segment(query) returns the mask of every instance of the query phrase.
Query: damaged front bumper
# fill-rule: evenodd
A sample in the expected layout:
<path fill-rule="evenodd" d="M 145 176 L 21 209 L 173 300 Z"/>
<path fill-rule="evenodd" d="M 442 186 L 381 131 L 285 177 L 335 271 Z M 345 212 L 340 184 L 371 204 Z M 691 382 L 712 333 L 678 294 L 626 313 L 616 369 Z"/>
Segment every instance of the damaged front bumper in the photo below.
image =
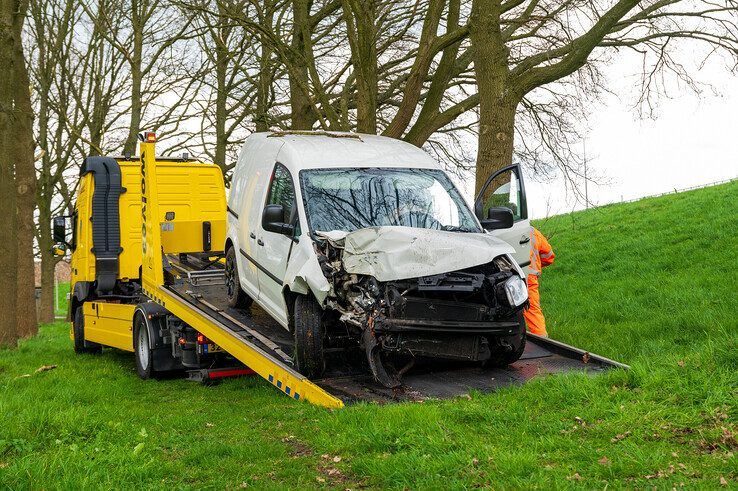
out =
<path fill-rule="evenodd" d="M 338 320 L 364 350 L 374 377 L 385 386 L 394 387 L 400 385 L 400 375 L 419 357 L 469 361 L 486 361 L 497 352 L 511 349 L 506 339 L 519 335 L 526 328 L 521 323 L 519 312 L 527 305 L 527 289 L 520 270 L 508 254 L 496 256 L 489 262 L 459 270 L 425 276 L 378 281 L 374 276 L 346 271 L 343 259 L 343 248 L 333 240 L 328 240 L 316 246 L 322 270 L 331 287 L 325 306 L 339 314 Z M 395 369 L 397 363 L 404 364 L 405 368 Z"/>

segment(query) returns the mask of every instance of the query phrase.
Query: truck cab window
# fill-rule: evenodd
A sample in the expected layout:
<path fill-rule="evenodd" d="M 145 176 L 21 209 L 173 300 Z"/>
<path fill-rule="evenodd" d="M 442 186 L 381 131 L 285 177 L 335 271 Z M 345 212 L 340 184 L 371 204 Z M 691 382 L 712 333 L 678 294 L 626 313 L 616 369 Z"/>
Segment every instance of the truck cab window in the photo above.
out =
<path fill-rule="evenodd" d="M 295 197 L 294 187 L 290 173 L 282 164 L 276 163 L 268 193 L 267 204 L 278 204 L 283 206 L 284 212 L 284 223 L 292 223 Z"/>

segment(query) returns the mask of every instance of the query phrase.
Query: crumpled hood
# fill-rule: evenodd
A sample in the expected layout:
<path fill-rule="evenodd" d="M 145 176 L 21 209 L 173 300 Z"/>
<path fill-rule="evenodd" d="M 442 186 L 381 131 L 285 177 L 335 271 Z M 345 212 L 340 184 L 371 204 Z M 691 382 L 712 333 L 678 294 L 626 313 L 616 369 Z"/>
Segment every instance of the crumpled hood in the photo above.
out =
<path fill-rule="evenodd" d="M 344 248 L 343 259 L 343 266 L 348 273 L 370 275 L 381 281 L 391 281 L 445 273 L 488 263 L 498 256 L 513 253 L 514 249 L 507 243 L 489 234 L 454 232 L 420 228 L 392 226 L 366 228 L 348 233 L 340 231 L 324 232 L 317 232 L 318 236 L 325 238 L 335 245 Z"/>

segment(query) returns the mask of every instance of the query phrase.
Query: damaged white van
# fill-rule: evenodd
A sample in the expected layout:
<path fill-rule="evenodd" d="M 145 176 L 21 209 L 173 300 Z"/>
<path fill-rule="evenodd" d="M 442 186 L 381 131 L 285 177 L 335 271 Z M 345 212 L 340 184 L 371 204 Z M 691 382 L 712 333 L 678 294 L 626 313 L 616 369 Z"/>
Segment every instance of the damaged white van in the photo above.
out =
<path fill-rule="evenodd" d="M 226 282 L 230 306 L 246 308 L 254 301 L 294 335 L 296 368 L 311 379 L 324 372 L 326 352 L 365 352 L 372 375 L 389 388 L 400 384 L 400 377 L 418 358 L 476 361 L 500 367 L 518 360 L 523 351 L 526 337 L 522 310 L 528 303 L 524 269 L 529 259 L 530 233 L 520 169 L 514 166 L 490 176 L 472 211 L 445 172 L 426 152 L 408 143 L 374 135 L 316 132 L 255 133 L 246 140 L 234 171 L 228 205 L 229 218 L 226 250 Z"/>

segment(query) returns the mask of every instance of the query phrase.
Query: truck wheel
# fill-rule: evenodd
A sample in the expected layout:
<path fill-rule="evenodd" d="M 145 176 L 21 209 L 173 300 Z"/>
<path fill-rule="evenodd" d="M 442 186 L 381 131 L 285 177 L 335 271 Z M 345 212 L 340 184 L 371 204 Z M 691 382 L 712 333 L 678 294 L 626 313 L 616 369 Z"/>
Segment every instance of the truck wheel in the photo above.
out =
<path fill-rule="evenodd" d="M 143 315 L 135 315 L 134 321 L 133 340 L 136 365 L 138 376 L 145 380 L 150 378 L 154 375 L 153 364 L 153 355 L 151 347 L 151 342 L 148 328 Z"/>
<path fill-rule="evenodd" d="M 231 246 L 226 253 L 225 275 L 225 279 L 227 294 L 228 305 L 231 307 L 245 309 L 250 307 L 254 300 L 246 294 L 240 287 L 239 277 L 236 257 L 235 248 Z"/>
<path fill-rule="evenodd" d="M 295 297 L 294 312 L 295 359 L 297 371 L 310 378 L 319 377 L 324 372 L 325 366 L 323 351 L 323 338 L 322 309 L 315 299 L 309 296 L 299 295 Z"/>
<path fill-rule="evenodd" d="M 511 349 L 503 351 L 492 352 L 491 356 L 484 365 L 490 367 L 503 368 L 519 360 L 525 350 L 526 338 L 526 326 L 522 310 L 511 319 L 517 321 L 519 326 L 519 332 L 514 335 L 502 337 L 499 344 L 505 344 L 509 345 Z"/>
<path fill-rule="evenodd" d="M 85 342 L 84 337 L 84 322 L 83 307 L 80 305 L 75 311 L 73 321 L 73 329 L 74 351 L 78 354 L 98 354 L 102 352 L 102 346 L 96 343 L 89 342 Z"/>

